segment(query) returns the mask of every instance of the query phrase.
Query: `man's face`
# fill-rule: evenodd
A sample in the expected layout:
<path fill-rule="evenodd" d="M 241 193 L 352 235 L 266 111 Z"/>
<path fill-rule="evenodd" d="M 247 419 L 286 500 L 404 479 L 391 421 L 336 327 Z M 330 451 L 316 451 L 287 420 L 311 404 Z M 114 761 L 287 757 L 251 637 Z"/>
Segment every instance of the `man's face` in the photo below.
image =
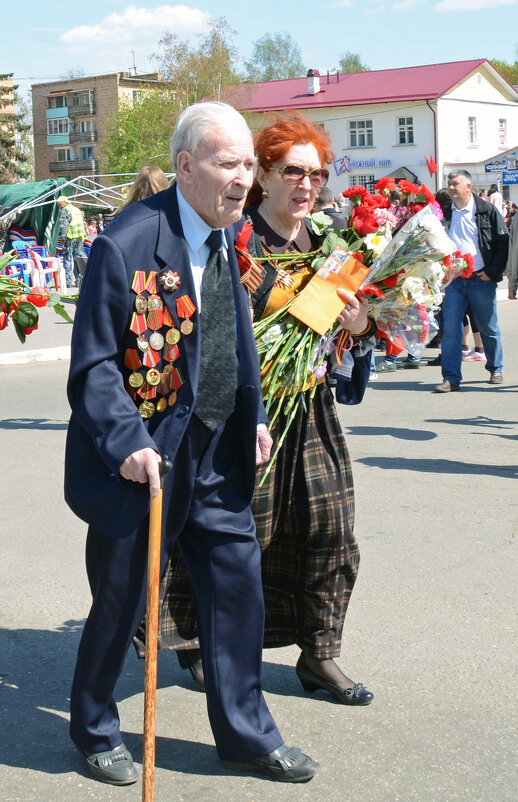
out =
<path fill-rule="evenodd" d="M 448 181 L 448 190 L 453 201 L 458 208 L 463 208 L 468 202 L 471 195 L 471 183 L 463 176 L 456 176 Z"/>
<path fill-rule="evenodd" d="M 236 126 L 235 130 L 231 131 L 216 128 L 204 139 L 193 153 L 182 151 L 177 157 L 177 180 L 180 189 L 185 198 L 207 224 L 214 228 L 225 228 L 240 220 L 248 191 L 252 184 L 255 160 L 251 135 L 244 126 Z"/>

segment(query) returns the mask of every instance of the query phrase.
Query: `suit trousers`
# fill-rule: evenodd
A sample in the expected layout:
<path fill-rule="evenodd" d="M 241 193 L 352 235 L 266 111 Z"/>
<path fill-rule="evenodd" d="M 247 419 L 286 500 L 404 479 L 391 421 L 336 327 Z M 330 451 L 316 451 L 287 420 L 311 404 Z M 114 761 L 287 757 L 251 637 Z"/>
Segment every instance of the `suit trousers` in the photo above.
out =
<path fill-rule="evenodd" d="M 178 541 L 186 563 L 195 597 L 205 678 L 208 713 L 219 757 L 227 761 L 264 755 L 282 745 L 283 741 L 264 700 L 261 687 L 261 669 L 264 614 L 261 580 L 261 559 L 245 485 L 240 444 L 233 417 L 213 433 L 193 415 L 181 444 L 172 470 L 164 481 L 161 565 L 164 572 L 173 545 Z M 122 743 L 114 691 L 129 646 L 146 608 L 148 524 L 147 520 L 126 539 L 117 539 L 89 528 L 86 550 L 87 570 L 93 601 L 80 641 L 71 695 L 71 738 L 81 748 L 93 753 L 108 750 Z"/>

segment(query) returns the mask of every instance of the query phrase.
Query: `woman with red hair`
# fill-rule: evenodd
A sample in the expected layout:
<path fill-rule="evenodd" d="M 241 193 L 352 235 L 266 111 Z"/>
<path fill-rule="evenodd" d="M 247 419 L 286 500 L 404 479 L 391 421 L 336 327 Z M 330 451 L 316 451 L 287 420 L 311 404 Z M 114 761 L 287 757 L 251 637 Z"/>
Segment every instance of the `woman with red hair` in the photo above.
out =
<path fill-rule="evenodd" d="M 318 385 L 313 398 L 308 391 L 282 447 L 262 486 L 258 486 L 266 468 L 260 467 L 252 508 L 262 553 L 263 585 L 266 615 L 264 647 L 281 647 L 296 643 L 302 651 L 295 670 L 305 690 L 325 689 L 344 705 L 367 705 L 374 695 L 345 675 L 334 661 L 340 652 L 343 623 L 359 565 L 359 550 L 353 533 L 354 497 L 350 459 L 331 390 L 325 378 L 313 378 Z M 329 138 L 322 128 L 312 125 L 299 114 L 278 118 L 254 137 L 259 169 L 245 209 L 254 228 L 247 247 L 252 255 L 273 258 L 262 263 L 263 281 L 251 296 L 255 320 L 279 309 L 308 282 L 313 273 L 305 260 L 279 272 L 275 263 L 276 255 L 291 252 L 307 253 L 319 246 L 306 222 L 319 191 L 328 181 L 327 165 L 334 160 Z M 182 667 L 190 669 L 197 686 L 203 688 L 202 667 L 196 647 L 194 616 L 189 616 L 189 588 L 180 563 L 175 560 L 165 599 L 161 624 L 171 615 L 176 624 L 162 627 L 162 643 L 175 647 Z M 361 401 L 368 380 L 375 325 L 367 318 L 367 304 L 344 292 L 344 309 L 338 319 L 353 337 L 351 376 L 337 378 L 336 395 L 338 402 L 353 404 Z M 287 418 L 281 414 L 270 428 L 274 443 L 287 427 Z"/>

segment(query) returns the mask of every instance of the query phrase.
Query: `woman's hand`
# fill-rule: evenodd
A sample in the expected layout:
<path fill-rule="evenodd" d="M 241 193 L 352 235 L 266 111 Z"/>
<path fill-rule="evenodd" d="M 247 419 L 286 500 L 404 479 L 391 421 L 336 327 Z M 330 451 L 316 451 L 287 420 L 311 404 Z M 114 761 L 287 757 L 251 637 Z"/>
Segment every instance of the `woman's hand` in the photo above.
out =
<path fill-rule="evenodd" d="M 353 336 L 362 333 L 367 328 L 368 322 L 367 316 L 368 314 L 368 302 L 366 298 L 362 297 L 359 299 L 354 295 L 343 289 L 338 289 L 337 293 L 340 298 L 346 304 L 337 319 L 341 326 Z"/>

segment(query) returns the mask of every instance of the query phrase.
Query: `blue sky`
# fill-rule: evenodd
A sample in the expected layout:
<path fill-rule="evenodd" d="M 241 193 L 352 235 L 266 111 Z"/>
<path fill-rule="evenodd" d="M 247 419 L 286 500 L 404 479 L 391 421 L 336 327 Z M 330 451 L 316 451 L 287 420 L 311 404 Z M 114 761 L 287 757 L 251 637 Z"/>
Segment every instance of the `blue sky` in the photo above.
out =
<path fill-rule="evenodd" d="M 11 0 L 3 10 L 0 73 L 13 72 L 22 92 L 33 83 L 56 80 L 69 69 L 82 69 L 87 75 L 128 70 L 133 64 L 133 50 L 137 71 L 144 72 L 154 69 L 149 57 L 156 49 L 162 30 L 174 30 L 183 38 L 191 39 L 204 31 L 208 16 L 224 16 L 236 32 L 235 43 L 242 58 L 249 58 L 252 43 L 266 33 L 288 32 L 301 47 L 304 63 L 323 72 L 337 68 L 339 56 L 349 49 L 358 54 L 372 70 L 475 58 L 498 57 L 513 62 L 518 56 L 518 0 L 397 0 L 389 3 L 383 0 L 258 0 L 246 3 L 233 0 L 204 0 L 190 5 L 158 2 L 128 2 L 124 0 L 89 0 L 85 3 L 56 0 L 24 0 L 23 9 Z"/>

